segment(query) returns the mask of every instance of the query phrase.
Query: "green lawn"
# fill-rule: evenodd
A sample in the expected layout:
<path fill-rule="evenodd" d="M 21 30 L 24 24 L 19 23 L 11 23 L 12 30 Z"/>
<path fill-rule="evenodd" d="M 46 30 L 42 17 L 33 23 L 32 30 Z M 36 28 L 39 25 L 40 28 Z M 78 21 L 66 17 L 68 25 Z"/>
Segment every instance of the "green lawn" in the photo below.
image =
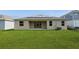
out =
<path fill-rule="evenodd" d="M 24 48 L 22 49 L 26 48 L 30 49 L 31 48 L 35 49 L 33 48 L 38 49 L 50 49 L 55 48 L 53 49 L 59 48 L 63 48 L 61 49 L 66 48 L 79 48 L 79 31 L 64 31 L 60 30 L 62 31 L 47 30 L 12 30 L 8 31 L 0 31 L 0 47 L 1 49 L 6 48 L 15 48 L 13 49 L 20 48 Z"/>

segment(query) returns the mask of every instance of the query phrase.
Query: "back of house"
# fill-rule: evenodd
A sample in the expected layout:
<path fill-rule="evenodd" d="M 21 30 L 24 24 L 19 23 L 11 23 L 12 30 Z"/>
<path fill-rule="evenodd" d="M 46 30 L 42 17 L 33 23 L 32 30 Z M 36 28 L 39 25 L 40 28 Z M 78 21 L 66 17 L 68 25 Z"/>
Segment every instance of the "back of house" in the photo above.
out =
<path fill-rule="evenodd" d="M 32 29 L 36 30 L 39 29 L 37 30 L 42 29 L 50 30 L 51 28 L 51 30 L 54 29 L 60 28 L 61 29 L 67 29 L 67 25 L 66 21 L 68 21 L 63 18 L 57 17 L 46 16 L 42 15 L 38 15 L 38 16 L 25 17 L 23 18 L 15 19 L 15 23 L 14 26 L 15 24 L 15 29 Z"/>

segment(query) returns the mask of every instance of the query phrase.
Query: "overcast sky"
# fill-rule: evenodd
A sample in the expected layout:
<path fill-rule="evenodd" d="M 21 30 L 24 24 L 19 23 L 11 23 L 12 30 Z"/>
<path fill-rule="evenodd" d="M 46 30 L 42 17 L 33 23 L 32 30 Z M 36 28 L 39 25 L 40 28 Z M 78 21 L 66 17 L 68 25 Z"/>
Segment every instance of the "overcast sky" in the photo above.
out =
<path fill-rule="evenodd" d="M 63 15 L 71 11 L 72 10 L 0 10 L 0 14 L 11 16 L 11 17 L 16 18 L 21 17 L 19 18 L 24 17 L 37 15 L 43 15 L 54 16 L 58 16 L 58 17 Z"/>

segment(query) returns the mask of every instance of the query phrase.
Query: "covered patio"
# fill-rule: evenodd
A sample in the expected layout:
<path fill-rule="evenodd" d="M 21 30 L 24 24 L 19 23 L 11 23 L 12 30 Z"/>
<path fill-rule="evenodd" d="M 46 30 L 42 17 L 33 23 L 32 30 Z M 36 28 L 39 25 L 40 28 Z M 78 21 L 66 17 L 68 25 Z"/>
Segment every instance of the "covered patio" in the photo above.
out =
<path fill-rule="evenodd" d="M 29 21 L 29 25 L 30 29 L 47 29 L 47 21 Z"/>

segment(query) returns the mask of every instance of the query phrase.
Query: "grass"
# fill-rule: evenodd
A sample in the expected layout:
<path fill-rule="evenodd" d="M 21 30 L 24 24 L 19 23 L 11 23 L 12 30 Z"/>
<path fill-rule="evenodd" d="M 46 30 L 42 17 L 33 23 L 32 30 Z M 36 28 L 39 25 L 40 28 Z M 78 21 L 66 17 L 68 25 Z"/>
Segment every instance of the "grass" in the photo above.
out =
<path fill-rule="evenodd" d="M 6 48 L 4 49 L 20 49 L 18 48 L 23 49 L 32 49 L 30 48 L 35 49 L 65 49 L 63 48 L 68 49 L 66 48 L 70 49 L 75 48 L 79 48 L 79 31 L 70 31 L 66 30 L 68 31 L 63 30 L 65 31 L 61 31 L 47 30 L 11 30 L 9 31 L 0 31 L 0 48 L 2 49 Z"/>

